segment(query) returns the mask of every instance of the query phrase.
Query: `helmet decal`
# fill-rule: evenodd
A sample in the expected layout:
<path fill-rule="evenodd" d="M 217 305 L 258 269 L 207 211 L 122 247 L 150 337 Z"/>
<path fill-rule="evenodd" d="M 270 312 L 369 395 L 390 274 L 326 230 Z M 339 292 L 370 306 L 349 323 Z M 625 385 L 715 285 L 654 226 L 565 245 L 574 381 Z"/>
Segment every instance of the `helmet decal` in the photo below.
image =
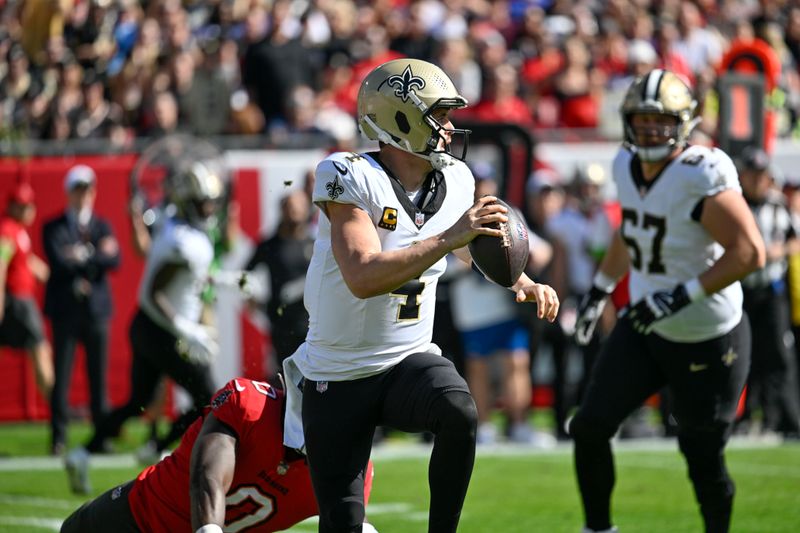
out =
<path fill-rule="evenodd" d="M 406 102 L 410 94 L 415 92 L 415 87 L 420 90 L 425 88 L 425 80 L 422 78 L 414 75 L 409 64 L 401 75 L 393 75 L 387 78 L 385 83 L 395 88 L 394 94 Z"/>
<path fill-rule="evenodd" d="M 450 110 L 466 107 L 467 101 L 459 93 L 447 74 L 438 67 L 425 61 L 414 59 L 397 59 L 385 63 L 372 70 L 361 84 L 357 101 L 359 126 L 363 134 L 371 140 L 376 140 L 430 161 L 432 165 L 453 164 L 455 160 L 465 160 L 469 130 L 453 128 L 452 124 L 438 123 L 436 110 Z M 454 136 L 460 140 L 461 153 L 457 155 L 450 152 L 450 145 Z"/>

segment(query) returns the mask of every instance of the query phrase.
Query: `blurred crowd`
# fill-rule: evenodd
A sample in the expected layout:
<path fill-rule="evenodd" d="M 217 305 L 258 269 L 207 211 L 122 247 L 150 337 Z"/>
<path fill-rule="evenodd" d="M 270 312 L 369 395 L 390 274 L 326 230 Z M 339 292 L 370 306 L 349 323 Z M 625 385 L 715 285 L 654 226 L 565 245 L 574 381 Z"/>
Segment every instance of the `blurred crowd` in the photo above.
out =
<path fill-rule="evenodd" d="M 0 137 L 43 139 L 102 139 L 122 147 L 135 138 L 181 131 L 200 135 L 265 134 L 275 141 L 295 133 L 324 133 L 341 142 L 352 142 L 358 135 L 353 117 L 358 86 L 366 73 L 382 62 L 405 55 L 439 64 L 473 105 L 461 114 L 483 121 L 512 121 L 541 132 L 559 128 L 583 129 L 619 138 L 618 101 L 632 77 L 658 65 L 675 71 L 693 86 L 701 103 L 714 88 L 721 59 L 734 41 L 761 38 L 775 50 L 781 64 L 780 84 L 768 102 L 779 115 L 779 135 L 796 133 L 800 93 L 797 64 L 800 57 L 800 4 L 788 1 L 638 0 L 444 0 L 139 0 L 8 0 L 0 4 Z M 712 135 L 714 109 L 705 109 L 707 131 Z"/>

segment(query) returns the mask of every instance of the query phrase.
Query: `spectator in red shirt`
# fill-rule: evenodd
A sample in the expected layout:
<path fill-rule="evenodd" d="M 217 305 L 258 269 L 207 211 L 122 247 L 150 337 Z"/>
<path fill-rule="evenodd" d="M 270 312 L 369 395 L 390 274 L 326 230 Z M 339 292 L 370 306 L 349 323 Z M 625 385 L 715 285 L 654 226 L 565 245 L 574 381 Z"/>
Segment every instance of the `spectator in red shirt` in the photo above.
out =
<path fill-rule="evenodd" d="M 530 110 L 524 100 L 518 96 L 519 81 L 517 70 L 509 64 L 503 64 L 493 69 L 487 88 L 487 97 L 475 106 L 471 114 L 476 119 L 487 122 L 509 122 L 529 126 L 533 124 L 533 118 Z"/>
<path fill-rule="evenodd" d="M 591 65 L 591 53 L 586 44 L 577 37 L 570 37 L 564 42 L 565 63 L 563 68 L 555 79 L 555 93 L 560 103 L 559 126 L 567 128 L 595 128 L 598 124 L 598 115 L 604 77 L 600 71 Z"/>
<path fill-rule="evenodd" d="M 689 87 L 693 87 L 695 82 L 695 77 L 687 61 L 679 53 L 674 50 L 674 44 L 680 37 L 680 33 L 675 23 L 668 20 L 662 20 L 657 28 L 655 33 L 657 53 L 660 59 L 659 68 L 672 71 L 682 79 Z"/>
<path fill-rule="evenodd" d="M 45 282 L 49 276 L 49 269 L 46 263 L 32 252 L 31 240 L 26 228 L 31 225 L 36 215 L 33 190 L 28 183 L 20 183 L 12 191 L 9 197 L 5 215 L 0 218 L 0 283 L 5 288 L 0 293 L 0 345 L 25 350 L 33 361 L 37 384 L 42 395 L 48 400 L 53 384 L 53 367 L 51 347 L 45 335 L 41 313 L 35 298 L 36 284 Z"/>
<path fill-rule="evenodd" d="M 161 462 L 144 470 L 134 479 L 109 490 L 75 511 L 63 524 L 61 533 L 114 533 L 133 531 L 164 533 L 196 531 L 200 533 L 218 533 L 244 530 L 263 533 L 284 530 L 318 513 L 305 456 L 299 451 L 286 446 L 283 432 L 285 393 L 264 382 L 238 378 L 229 382 L 216 393 L 202 419 L 197 419 L 186 432 L 179 447 Z M 73 490 L 86 491 L 88 456 L 83 448 L 78 448 L 69 453 L 68 462 Z M 364 498 L 368 501 L 374 472 L 370 461 L 365 477 Z M 362 531 L 375 533 L 375 528 L 364 522 Z"/>

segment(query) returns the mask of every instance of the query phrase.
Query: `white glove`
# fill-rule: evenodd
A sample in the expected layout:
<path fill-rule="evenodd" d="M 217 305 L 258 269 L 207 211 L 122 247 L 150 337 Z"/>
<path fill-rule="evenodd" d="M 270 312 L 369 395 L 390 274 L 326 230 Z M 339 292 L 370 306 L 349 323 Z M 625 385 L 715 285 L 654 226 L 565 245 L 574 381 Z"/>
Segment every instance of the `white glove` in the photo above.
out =
<path fill-rule="evenodd" d="M 179 315 L 176 315 L 173 322 L 178 335 L 177 349 L 180 354 L 190 361 L 202 365 L 210 365 L 215 358 L 219 350 L 218 345 L 213 336 L 210 329 L 198 323 L 189 320 Z"/>
<path fill-rule="evenodd" d="M 195 533 L 223 533 L 223 529 L 219 525 L 211 524 L 207 524 L 197 529 Z"/>
<path fill-rule="evenodd" d="M 579 305 L 577 313 L 578 314 L 575 327 L 574 335 L 576 343 L 581 346 L 585 346 L 590 343 L 596 326 L 602 315 L 603 310 L 606 304 L 608 293 L 594 285 L 590 291 L 582 299 Z"/>

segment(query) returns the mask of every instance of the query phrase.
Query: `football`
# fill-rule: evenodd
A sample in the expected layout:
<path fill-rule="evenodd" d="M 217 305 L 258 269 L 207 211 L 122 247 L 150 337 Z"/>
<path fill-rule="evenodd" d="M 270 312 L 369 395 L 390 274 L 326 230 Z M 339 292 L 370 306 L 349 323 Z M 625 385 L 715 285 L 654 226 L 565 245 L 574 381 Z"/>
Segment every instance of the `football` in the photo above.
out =
<path fill-rule="evenodd" d="M 497 202 L 507 208 L 508 222 L 500 224 L 494 222 L 493 227 L 501 229 L 505 235 L 501 238 L 485 235 L 479 235 L 468 245 L 473 260 L 482 273 L 489 279 L 498 284 L 509 288 L 517 281 L 527 265 L 529 254 L 529 245 L 527 225 L 516 210 L 505 202 L 498 199 Z"/>

